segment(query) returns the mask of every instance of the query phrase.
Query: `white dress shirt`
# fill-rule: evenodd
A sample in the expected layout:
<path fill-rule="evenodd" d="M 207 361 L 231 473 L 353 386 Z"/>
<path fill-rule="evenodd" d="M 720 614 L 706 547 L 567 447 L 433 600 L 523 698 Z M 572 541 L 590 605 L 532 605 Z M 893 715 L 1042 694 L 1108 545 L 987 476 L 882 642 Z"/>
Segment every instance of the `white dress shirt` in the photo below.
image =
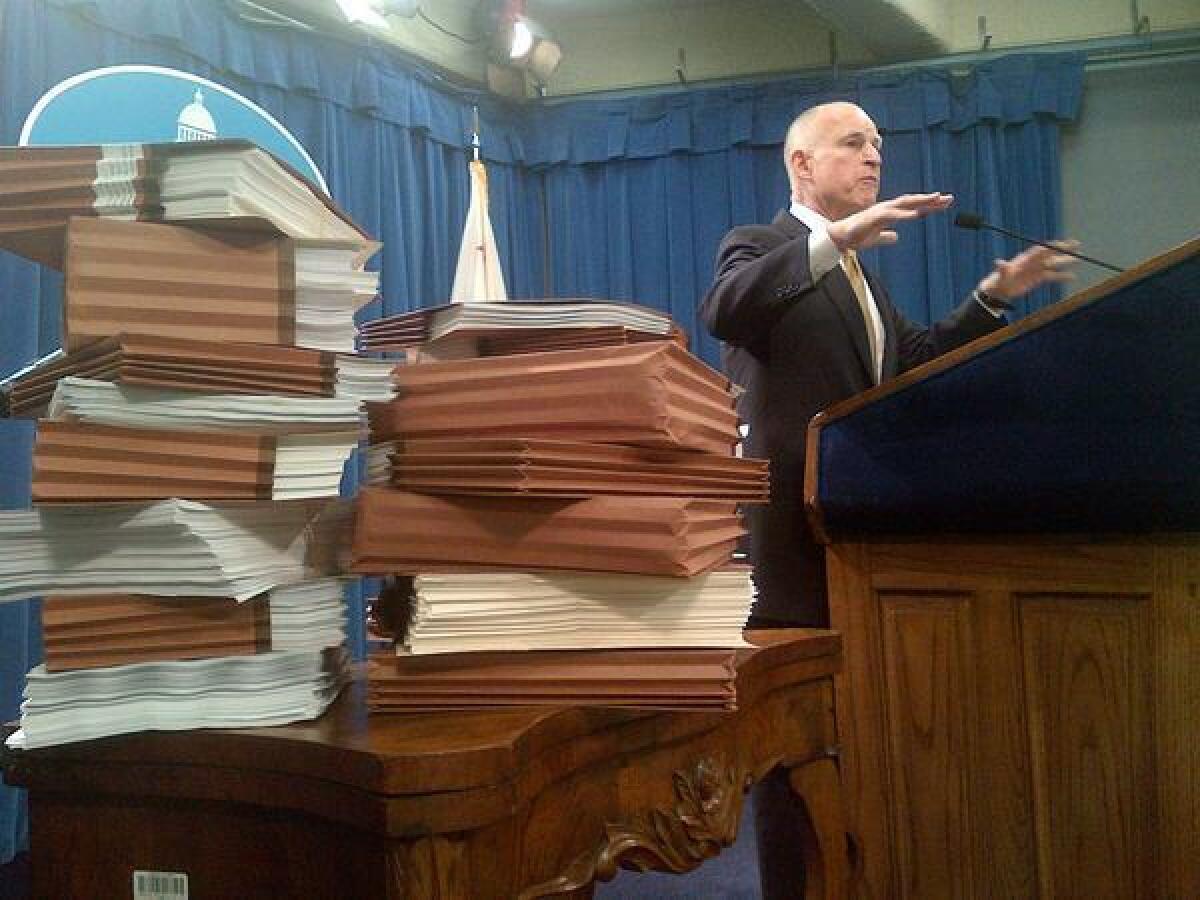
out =
<path fill-rule="evenodd" d="M 793 199 L 790 209 L 791 214 L 800 221 L 810 230 L 809 241 L 809 260 L 811 277 L 814 283 L 834 268 L 841 265 L 841 253 L 828 235 L 829 220 L 821 214 Z M 874 332 L 875 340 L 867 342 L 876 348 L 873 369 L 875 383 L 881 382 L 885 337 L 885 332 L 876 301 L 865 278 L 864 283 L 868 297 L 869 321 L 865 324 Z"/>

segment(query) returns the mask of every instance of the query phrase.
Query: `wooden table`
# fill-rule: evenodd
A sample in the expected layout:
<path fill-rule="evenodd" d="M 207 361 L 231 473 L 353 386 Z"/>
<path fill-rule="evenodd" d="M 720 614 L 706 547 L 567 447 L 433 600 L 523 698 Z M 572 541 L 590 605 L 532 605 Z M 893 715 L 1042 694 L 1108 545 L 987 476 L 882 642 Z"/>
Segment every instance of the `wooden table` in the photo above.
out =
<path fill-rule="evenodd" d="M 134 870 L 187 873 L 190 897 L 488 898 L 589 897 L 593 881 L 611 879 L 619 867 L 684 873 L 733 842 L 746 789 L 778 764 L 790 768 L 792 785 L 805 802 L 812 828 L 804 847 L 810 899 L 844 897 L 846 863 L 833 712 L 832 676 L 840 665 L 840 639 L 831 632 L 805 630 L 751 634 L 756 649 L 740 654 L 736 713 L 660 713 L 574 708 L 367 717 L 357 684 L 318 722 L 262 729 L 140 734 L 30 751 L 7 751 L 3 760 L 7 782 L 29 788 L 34 894 L 49 898 L 129 897 Z"/>

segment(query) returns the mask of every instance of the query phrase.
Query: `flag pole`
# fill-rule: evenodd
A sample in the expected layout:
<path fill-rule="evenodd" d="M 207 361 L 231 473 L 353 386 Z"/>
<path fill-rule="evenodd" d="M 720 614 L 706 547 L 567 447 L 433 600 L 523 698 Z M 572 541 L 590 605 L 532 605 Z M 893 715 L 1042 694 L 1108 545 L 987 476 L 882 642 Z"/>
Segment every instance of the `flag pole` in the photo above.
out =
<path fill-rule="evenodd" d="M 480 151 L 481 145 L 479 112 L 477 104 L 472 106 L 473 123 L 471 144 L 473 161 L 473 167 L 481 170 L 479 179 L 482 193 L 482 200 L 484 211 L 488 209 L 489 202 L 486 187 L 486 175 L 482 173 L 482 167 Z M 490 285 L 487 243 L 488 215 L 479 217 L 479 230 L 477 247 L 481 260 L 484 276 L 484 285 Z"/>

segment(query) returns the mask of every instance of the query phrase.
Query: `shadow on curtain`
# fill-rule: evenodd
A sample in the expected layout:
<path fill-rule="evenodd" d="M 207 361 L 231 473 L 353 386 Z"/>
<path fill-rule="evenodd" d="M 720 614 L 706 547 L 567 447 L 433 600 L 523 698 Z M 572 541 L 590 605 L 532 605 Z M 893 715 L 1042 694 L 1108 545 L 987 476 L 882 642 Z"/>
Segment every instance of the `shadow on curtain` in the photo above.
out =
<path fill-rule="evenodd" d="M 715 366 L 718 346 L 698 325 L 697 306 L 711 279 L 713 254 L 722 234 L 734 224 L 767 220 L 788 201 L 779 144 L 791 118 L 808 106 L 831 99 L 853 99 L 869 111 L 885 134 L 884 194 L 929 190 L 953 191 L 960 207 L 1034 235 L 1052 235 L 1059 220 L 1058 125 L 1076 116 L 1082 85 L 1082 58 L 1059 54 L 1002 58 L 960 77 L 933 71 L 830 79 L 780 80 L 754 85 L 521 106 L 462 90 L 368 42 L 253 26 L 220 0 L 0 0 L 0 144 L 14 144 L 28 111 L 45 91 L 69 76 L 101 66 L 135 63 L 173 67 L 223 83 L 265 108 L 298 138 L 322 170 L 335 200 L 385 247 L 371 264 L 383 269 L 381 297 L 362 312 L 364 319 L 440 303 L 447 297 L 468 200 L 467 145 L 473 104 L 479 107 L 497 240 L 512 297 L 606 297 L 640 302 L 670 312 L 692 337 L 694 350 Z M 954 231 L 947 215 L 904 226 L 899 245 L 866 257 L 883 274 L 905 314 L 924 322 L 947 313 L 995 257 L 1015 252 L 1001 239 Z M 0 254 L 0 294 L 4 299 L 0 376 L 58 347 L 61 333 L 61 278 L 8 254 Z M 35 605 L 21 602 L 0 607 L 0 711 L 15 716 L 24 672 L 41 657 Z M 0 497 L 9 507 L 28 504 L 29 424 L 0 422 Z M 26 825 L 17 792 L 0 787 L 0 864 L 23 845 Z M 1044 290 L 1025 301 L 1023 312 L 1054 299 Z"/>

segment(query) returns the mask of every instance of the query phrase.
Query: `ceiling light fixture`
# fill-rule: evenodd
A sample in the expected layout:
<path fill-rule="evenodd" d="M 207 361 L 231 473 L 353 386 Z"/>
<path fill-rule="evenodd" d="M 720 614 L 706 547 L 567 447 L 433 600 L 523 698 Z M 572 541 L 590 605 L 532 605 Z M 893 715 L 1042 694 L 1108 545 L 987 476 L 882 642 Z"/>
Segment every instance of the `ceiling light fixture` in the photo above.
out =
<path fill-rule="evenodd" d="M 510 59 L 518 60 L 524 57 L 532 50 L 534 41 L 533 33 L 524 19 L 518 18 L 512 24 L 509 54 Z"/>
<path fill-rule="evenodd" d="M 538 83 L 544 85 L 560 63 L 562 56 L 561 47 L 546 28 L 526 15 L 524 0 L 493 0 L 485 15 L 485 32 L 490 35 L 491 56 L 496 62 L 529 72 Z"/>

